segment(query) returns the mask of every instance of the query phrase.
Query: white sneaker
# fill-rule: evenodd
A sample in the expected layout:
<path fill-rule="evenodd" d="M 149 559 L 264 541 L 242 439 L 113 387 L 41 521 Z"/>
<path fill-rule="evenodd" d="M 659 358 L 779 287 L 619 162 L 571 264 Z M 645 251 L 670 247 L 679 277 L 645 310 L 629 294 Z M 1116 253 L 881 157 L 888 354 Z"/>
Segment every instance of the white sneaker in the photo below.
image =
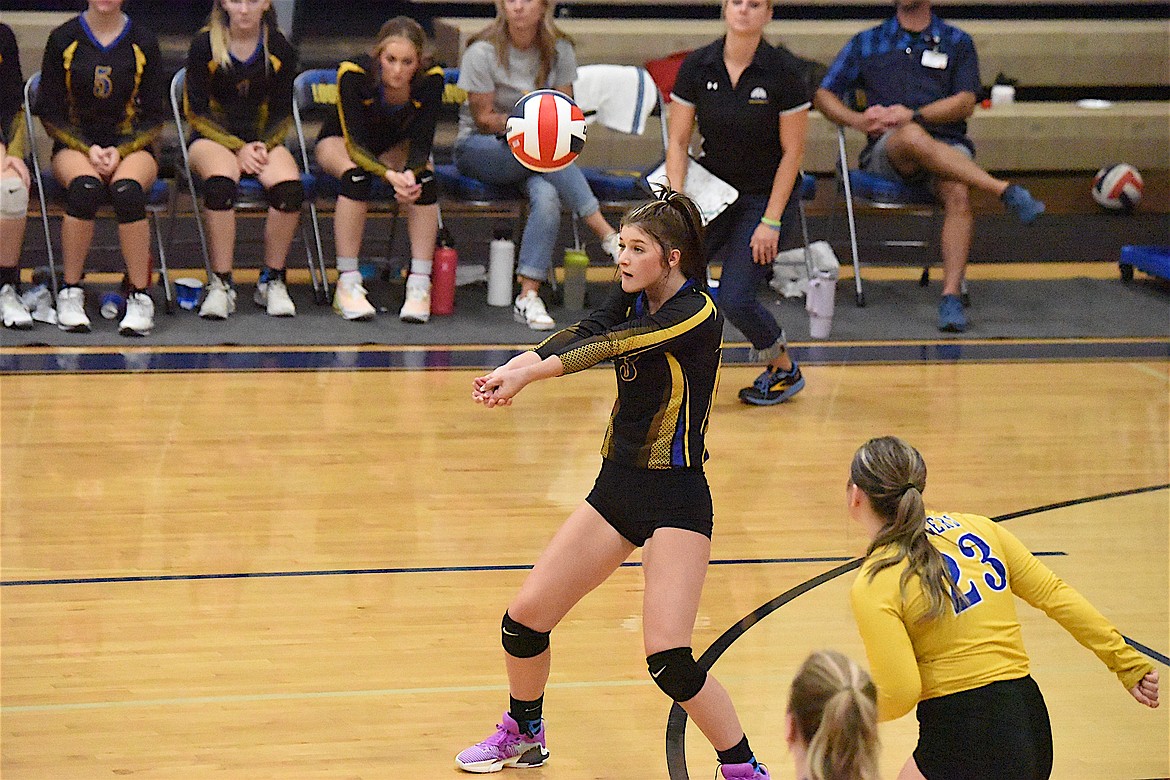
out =
<path fill-rule="evenodd" d="M 32 327 L 33 320 L 17 293 L 14 286 L 9 283 L 0 288 L 0 313 L 2 317 L 4 327 L 26 330 Z"/>
<path fill-rule="evenodd" d="M 56 311 L 53 305 L 53 296 L 46 285 L 39 284 L 21 294 L 22 303 L 34 321 L 53 325 L 57 324 L 57 318 Z"/>
<path fill-rule="evenodd" d="M 348 320 L 368 320 L 373 318 L 375 314 L 375 309 L 367 299 L 367 292 L 361 282 L 361 276 L 359 272 L 354 271 L 341 273 L 334 292 L 333 305 L 334 310 L 344 318 Z"/>
<path fill-rule="evenodd" d="M 204 298 L 199 311 L 199 316 L 206 319 L 225 320 L 236 308 L 237 293 L 234 287 L 228 284 L 217 275 L 212 273 Z"/>
<path fill-rule="evenodd" d="M 277 276 L 266 281 L 258 281 L 253 299 L 255 303 L 266 308 L 266 312 L 269 316 L 280 317 L 295 317 L 296 311 L 295 305 L 288 293 L 286 283 Z"/>
<path fill-rule="evenodd" d="M 536 291 L 530 291 L 516 298 L 514 305 L 514 318 L 517 322 L 526 323 L 532 330 L 542 331 L 554 329 L 556 324 L 552 317 L 548 314 L 545 304 Z"/>
<path fill-rule="evenodd" d="M 57 311 L 58 327 L 62 330 L 70 332 L 90 332 L 90 321 L 84 310 L 85 298 L 84 290 L 80 287 L 66 287 L 59 291 L 57 297 Z"/>
<path fill-rule="evenodd" d="M 406 283 L 405 300 L 400 312 L 400 320 L 404 322 L 424 324 L 429 320 L 431 303 L 431 281 L 429 277 L 418 274 L 410 274 Z"/>
<path fill-rule="evenodd" d="M 613 260 L 615 264 L 618 262 L 621 250 L 620 245 L 620 235 L 615 231 L 601 241 L 602 248 Z"/>
<path fill-rule="evenodd" d="M 145 292 L 139 291 L 130 294 L 127 299 L 126 306 L 126 314 L 119 324 L 119 334 L 125 336 L 147 336 L 153 328 L 154 322 L 154 308 L 153 299 Z"/>

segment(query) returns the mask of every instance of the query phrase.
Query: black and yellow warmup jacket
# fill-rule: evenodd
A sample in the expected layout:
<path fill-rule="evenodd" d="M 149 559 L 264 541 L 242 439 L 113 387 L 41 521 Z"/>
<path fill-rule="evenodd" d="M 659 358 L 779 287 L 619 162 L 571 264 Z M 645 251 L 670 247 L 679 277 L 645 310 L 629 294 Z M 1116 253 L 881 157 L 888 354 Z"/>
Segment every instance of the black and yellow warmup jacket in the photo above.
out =
<path fill-rule="evenodd" d="M 8 25 L 0 24 L 0 143 L 7 145 L 7 154 L 17 157 L 23 157 L 26 132 L 23 111 L 23 78 L 20 65 L 18 48 L 14 33 Z"/>
<path fill-rule="evenodd" d="M 385 101 L 377 65 L 370 56 L 364 56 L 341 62 L 338 71 L 338 87 L 339 97 L 336 115 L 326 118 L 319 137 L 343 136 L 351 159 L 361 168 L 381 178 L 389 170 L 377 158 L 388 149 L 405 140 L 410 143 L 405 168 L 417 172 L 426 166 L 432 150 L 435 129 L 442 103 L 444 81 L 442 68 L 433 67 L 414 79 L 407 103 L 393 106 Z"/>
<path fill-rule="evenodd" d="M 555 333 L 534 349 L 542 359 L 558 355 L 567 374 L 585 369 L 607 359 L 613 359 L 618 382 L 618 393 L 602 449 L 603 457 L 624 465 L 652 469 L 701 468 L 706 459 L 705 436 L 717 385 L 721 358 L 723 319 L 709 296 L 690 280 L 656 312 L 651 313 L 644 293 L 626 293 L 616 284 L 604 306 L 577 324 Z"/>
<path fill-rule="evenodd" d="M 297 70 L 296 52 L 277 29 L 269 29 L 266 59 L 263 40 L 247 62 L 231 57 L 230 66 L 222 66 L 213 58 L 209 32 L 205 29 L 197 35 L 189 49 L 184 97 L 184 110 L 187 120 L 199 135 L 219 143 L 235 152 L 248 143 L 261 141 L 270 149 L 283 143 L 291 125 L 293 85 Z"/>
<path fill-rule="evenodd" d="M 34 113 L 40 117 L 47 131 L 58 144 L 86 153 L 92 145 L 117 148 L 122 157 L 152 145 L 166 120 L 166 87 L 157 40 L 153 33 L 129 19 L 119 37 L 106 47 L 96 41 L 83 16 L 77 16 L 56 29 L 50 35 L 45 49 L 40 86 Z"/>

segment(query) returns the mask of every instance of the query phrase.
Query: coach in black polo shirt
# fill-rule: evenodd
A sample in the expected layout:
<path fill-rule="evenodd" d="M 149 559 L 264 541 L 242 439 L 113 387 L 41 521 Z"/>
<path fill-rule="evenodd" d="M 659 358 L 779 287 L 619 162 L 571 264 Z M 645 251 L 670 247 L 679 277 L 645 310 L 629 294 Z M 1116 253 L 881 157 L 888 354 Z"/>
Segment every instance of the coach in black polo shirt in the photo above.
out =
<path fill-rule="evenodd" d="M 686 174 L 688 145 L 696 120 L 703 140 L 699 164 L 740 191 L 738 199 L 707 226 L 706 245 L 711 261 L 722 261 L 718 306 L 723 313 L 744 334 L 767 367 L 751 386 L 740 391 L 739 398 L 749 404 L 770 405 L 786 401 L 803 388 L 804 379 L 789 355 L 783 330 L 769 311 L 757 299 L 758 284 L 767 277 L 781 241 L 795 227 L 798 192 L 794 194 L 805 146 L 810 99 L 801 62 L 784 49 L 772 47 L 761 36 L 773 13 L 771 0 L 725 0 L 723 6 L 726 36 L 690 54 L 682 64 L 672 91 L 666 169 L 672 187 L 683 191 Z"/>
<path fill-rule="evenodd" d="M 816 107 L 832 121 L 865 132 L 870 140 L 860 159 L 862 168 L 874 174 L 911 183 L 931 182 L 945 209 L 940 245 L 944 269 L 943 294 L 939 309 L 939 329 L 959 333 L 968 327 L 960 296 L 970 247 L 973 224 L 968 188 L 976 187 L 996 195 L 1024 223 L 1032 222 L 1045 208 L 1022 187 L 991 176 L 973 161 L 974 146 L 966 134 L 966 119 L 972 115 L 980 85 L 979 66 L 972 37 L 933 14 L 928 0 L 897 0 L 895 18 L 857 34 L 838 55 L 816 93 Z M 867 106 L 861 112 L 851 108 L 857 91 L 863 92 Z"/>

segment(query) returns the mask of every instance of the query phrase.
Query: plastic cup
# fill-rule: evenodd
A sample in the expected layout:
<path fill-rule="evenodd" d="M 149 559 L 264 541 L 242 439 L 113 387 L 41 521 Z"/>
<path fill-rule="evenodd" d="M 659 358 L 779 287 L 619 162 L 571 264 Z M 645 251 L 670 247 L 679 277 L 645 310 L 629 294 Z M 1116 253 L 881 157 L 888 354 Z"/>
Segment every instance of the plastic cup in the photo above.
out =
<path fill-rule="evenodd" d="M 191 278 L 181 278 L 174 281 L 177 302 L 180 307 L 187 310 L 194 310 L 198 302 L 203 285 L 201 281 Z"/>

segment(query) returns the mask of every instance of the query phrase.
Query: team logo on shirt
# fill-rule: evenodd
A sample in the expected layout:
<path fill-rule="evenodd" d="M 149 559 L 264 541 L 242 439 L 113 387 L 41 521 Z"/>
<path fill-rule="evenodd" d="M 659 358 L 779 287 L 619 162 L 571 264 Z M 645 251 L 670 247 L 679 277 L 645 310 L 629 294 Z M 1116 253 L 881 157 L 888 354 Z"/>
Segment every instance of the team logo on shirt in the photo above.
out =
<path fill-rule="evenodd" d="M 625 356 L 620 356 L 615 358 L 618 376 L 622 381 L 631 382 L 637 377 L 636 358 Z"/>
<path fill-rule="evenodd" d="M 710 91 L 717 91 L 719 84 L 715 81 L 708 81 L 706 84 L 706 89 Z"/>
<path fill-rule="evenodd" d="M 751 104 L 756 104 L 767 103 L 768 99 L 768 95 L 767 91 L 764 87 L 758 86 L 750 91 L 749 102 Z"/>

